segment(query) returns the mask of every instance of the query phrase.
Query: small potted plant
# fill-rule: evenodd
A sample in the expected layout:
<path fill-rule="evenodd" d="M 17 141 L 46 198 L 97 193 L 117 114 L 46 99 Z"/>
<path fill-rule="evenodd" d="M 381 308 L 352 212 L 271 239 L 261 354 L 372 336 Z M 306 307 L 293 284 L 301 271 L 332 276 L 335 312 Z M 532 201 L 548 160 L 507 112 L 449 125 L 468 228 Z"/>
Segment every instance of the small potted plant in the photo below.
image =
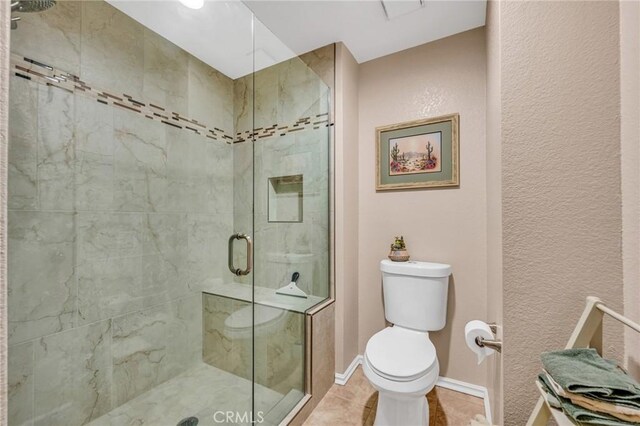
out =
<path fill-rule="evenodd" d="M 410 256 L 408 252 L 402 235 L 399 237 L 395 237 L 395 241 L 391 245 L 391 250 L 389 254 L 389 259 L 395 262 L 405 262 L 409 260 Z"/>

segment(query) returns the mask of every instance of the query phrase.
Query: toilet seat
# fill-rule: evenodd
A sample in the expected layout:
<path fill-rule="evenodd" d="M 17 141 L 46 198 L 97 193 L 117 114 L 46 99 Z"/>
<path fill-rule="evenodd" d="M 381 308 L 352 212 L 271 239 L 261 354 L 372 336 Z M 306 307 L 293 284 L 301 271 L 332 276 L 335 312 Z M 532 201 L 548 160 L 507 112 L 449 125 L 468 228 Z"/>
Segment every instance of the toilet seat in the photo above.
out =
<path fill-rule="evenodd" d="M 438 366 L 435 348 L 429 339 L 427 333 L 410 330 L 395 326 L 382 330 L 369 339 L 364 353 L 369 365 L 376 374 L 388 380 L 396 382 L 409 382 L 424 376 Z"/>

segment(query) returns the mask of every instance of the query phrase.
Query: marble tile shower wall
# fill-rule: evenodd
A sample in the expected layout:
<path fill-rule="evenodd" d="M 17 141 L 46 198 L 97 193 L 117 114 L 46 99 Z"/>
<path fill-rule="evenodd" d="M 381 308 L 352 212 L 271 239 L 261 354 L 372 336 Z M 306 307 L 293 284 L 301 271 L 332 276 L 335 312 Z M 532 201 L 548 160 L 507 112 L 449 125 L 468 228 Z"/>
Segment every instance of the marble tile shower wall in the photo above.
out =
<path fill-rule="evenodd" d="M 225 274 L 226 239 L 233 229 L 233 146 L 153 121 L 137 113 L 100 104 L 94 99 L 13 75 L 11 82 L 9 176 L 9 424 L 82 425 L 196 364 L 202 357 L 202 299 L 200 291 L 208 280 Z M 12 52 L 33 58 L 82 77 L 93 85 L 157 104 L 233 134 L 233 82 L 103 2 L 60 2 L 47 13 L 24 15 L 18 30 L 12 32 Z"/>
<path fill-rule="evenodd" d="M 276 131 L 273 136 L 257 140 L 253 147 L 248 143 L 235 143 L 234 148 L 234 209 L 236 231 L 250 230 L 254 219 L 255 251 L 255 285 L 276 289 L 289 282 L 292 272 L 301 272 L 300 285 L 304 290 L 316 296 L 327 297 L 329 293 L 329 236 L 328 198 L 329 172 L 330 102 L 330 95 L 334 79 L 334 46 L 330 45 L 255 73 L 252 80 L 251 75 L 234 82 L 235 128 L 238 134 L 252 128 L 250 101 L 253 100 L 254 129 L 284 126 L 309 117 L 310 130 Z M 268 181 L 270 177 L 286 176 L 303 174 L 303 217 L 300 223 L 276 223 L 268 221 Z M 244 264 L 242 253 L 236 253 L 238 264 Z M 254 202 L 255 218 L 251 213 L 252 197 Z"/>

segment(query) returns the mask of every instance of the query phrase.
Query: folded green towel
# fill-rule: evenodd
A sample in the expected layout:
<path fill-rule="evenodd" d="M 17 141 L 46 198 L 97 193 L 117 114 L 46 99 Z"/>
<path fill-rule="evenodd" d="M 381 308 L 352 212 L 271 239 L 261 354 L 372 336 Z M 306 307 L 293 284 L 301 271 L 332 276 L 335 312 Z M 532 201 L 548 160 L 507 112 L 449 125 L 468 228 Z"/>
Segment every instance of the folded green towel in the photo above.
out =
<path fill-rule="evenodd" d="M 543 353 L 541 357 L 545 370 L 564 390 L 577 394 L 604 401 L 640 408 L 640 384 L 620 369 L 614 361 L 607 360 L 600 357 L 595 349 L 589 348 L 585 349 L 570 349 Z"/>
<path fill-rule="evenodd" d="M 574 404 L 568 399 L 560 396 L 554 391 L 550 383 L 547 382 L 546 374 L 543 373 L 538 376 L 538 379 L 544 389 L 553 398 L 548 398 L 554 407 L 557 401 L 564 413 L 575 423 L 579 425 L 592 425 L 615 426 L 622 426 L 637 425 L 637 423 L 632 423 L 621 420 L 607 414 L 595 412 L 584 408 Z"/>

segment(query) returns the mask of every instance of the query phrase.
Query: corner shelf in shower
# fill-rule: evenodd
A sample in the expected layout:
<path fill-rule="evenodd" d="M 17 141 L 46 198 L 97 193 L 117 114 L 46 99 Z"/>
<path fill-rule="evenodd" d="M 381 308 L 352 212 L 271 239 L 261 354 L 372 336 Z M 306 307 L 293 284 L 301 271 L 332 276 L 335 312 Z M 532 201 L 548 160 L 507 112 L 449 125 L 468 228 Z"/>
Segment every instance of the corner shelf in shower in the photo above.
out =
<path fill-rule="evenodd" d="M 276 289 L 238 283 L 232 282 L 230 283 L 215 283 L 207 286 L 203 291 L 204 293 L 248 302 L 254 301 L 257 304 L 300 313 L 304 313 L 316 305 L 324 301 L 326 298 L 310 295 L 306 298 L 302 298 L 276 294 Z M 252 298 L 255 293 L 255 299 Z"/>

